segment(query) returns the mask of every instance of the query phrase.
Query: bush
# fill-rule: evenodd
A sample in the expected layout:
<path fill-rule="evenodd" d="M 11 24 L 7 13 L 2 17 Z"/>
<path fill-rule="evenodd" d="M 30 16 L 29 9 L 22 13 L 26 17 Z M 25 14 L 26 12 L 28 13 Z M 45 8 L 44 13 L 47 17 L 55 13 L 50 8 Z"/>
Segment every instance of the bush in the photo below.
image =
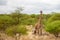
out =
<path fill-rule="evenodd" d="M 17 25 L 19 26 L 10 27 L 5 30 L 5 32 L 6 34 L 12 36 L 17 34 L 15 33 L 18 33 L 22 35 L 23 33 L 23 35 L 26 34 L 27 34 L 27 30 L 25 26 L 21 25 Z"/>
<path fill-rule="evenodd" d="M 60 14 L 55 14 L 53 15 L 49 18 L 47 22 L 50 23 L 57 20 L 60 20 Z"/>
<path fill-rule="evenodd" d="M 49 31 L 48 32 L 53 34 L 57 37 L 60 32 L 60 21 L 54 21 L 46 25 L 45 29 L 47 30 L 45 31 Z"/>

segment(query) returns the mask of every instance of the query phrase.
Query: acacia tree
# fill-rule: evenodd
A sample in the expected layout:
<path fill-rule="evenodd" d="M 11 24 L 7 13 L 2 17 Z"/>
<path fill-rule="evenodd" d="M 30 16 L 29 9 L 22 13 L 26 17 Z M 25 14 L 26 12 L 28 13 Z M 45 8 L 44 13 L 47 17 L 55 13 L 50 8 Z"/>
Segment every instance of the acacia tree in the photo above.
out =
<path fill-rule="evenodd" d="M 24 10 L 22 8 L 18 8 L 13 12 L 12 12 L 11 16 L 14 20 L 15 18 L 16 24 L 19 24 L 20 21 L 19 21 L 22 14 L 22 13 L 20 12 Z"/>

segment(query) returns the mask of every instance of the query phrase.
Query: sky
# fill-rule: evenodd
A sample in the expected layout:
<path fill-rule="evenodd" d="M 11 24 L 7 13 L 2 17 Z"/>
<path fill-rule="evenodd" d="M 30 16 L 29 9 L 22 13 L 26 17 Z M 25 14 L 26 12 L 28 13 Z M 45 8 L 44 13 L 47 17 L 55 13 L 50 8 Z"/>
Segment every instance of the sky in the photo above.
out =
<path fill-rule="evenodd" d="M 46 13 L 56 12 L 60 12 L 60 0 L 0 0 L 0 13 L 8 13 L 12 12 L 18 8 L 21 7 L 25 10 L 21 11 L 24 13 L 31 14 L 33 13 L 38 14 L 40 11 L 41 9 L 44 13 L 48 14 Z"/>

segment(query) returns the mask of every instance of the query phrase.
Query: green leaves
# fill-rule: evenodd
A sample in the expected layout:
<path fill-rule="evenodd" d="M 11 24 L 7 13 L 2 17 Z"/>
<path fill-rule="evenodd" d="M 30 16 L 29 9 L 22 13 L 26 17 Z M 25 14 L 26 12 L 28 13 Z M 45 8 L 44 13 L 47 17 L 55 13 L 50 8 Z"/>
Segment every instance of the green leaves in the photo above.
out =
<path fill-rule="evenodd" d="M 16 33 L 19 33 L 21 35 L 27 34 L 27 30 L 25 26 L 23 25 L 18 25 L 16 26 L 10 27 L 5 30 L 6 33 L 11 36 L 16 35 Z"/>
<path fill-rule="evenodd" d="M 60 14 L 55 14 L 53 15 L 49 18 L 47 22 L 49 23 L 57 20 L 60 20 Z"/>
<path fill-rule="evenodd" d="M 53 34 L 57 37 L 60 32 L 60 14 L 55 14 L 51 16 L 48 20 L 45 26 L 45 30 L 48 32 Z"/>
<path fill-rule="evenodd" d="M 60 21 L 54 21 L 54 22 L 47 24 L 45 28 L 47 32 L 48 31 L 51 33 L 59 33 L 60 31 Z"/>

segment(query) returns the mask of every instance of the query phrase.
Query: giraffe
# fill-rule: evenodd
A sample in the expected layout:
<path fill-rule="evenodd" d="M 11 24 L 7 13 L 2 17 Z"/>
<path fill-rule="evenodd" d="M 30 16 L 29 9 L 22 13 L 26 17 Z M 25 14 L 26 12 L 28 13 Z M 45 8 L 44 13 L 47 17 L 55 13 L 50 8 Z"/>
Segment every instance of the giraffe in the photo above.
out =
<path fill-rule="evenodd" d="M 34 34 L 42 35 L 42 11 L 39 12 L 41 13 L 37 23 L 36 22 L 35 26 Z"/>

